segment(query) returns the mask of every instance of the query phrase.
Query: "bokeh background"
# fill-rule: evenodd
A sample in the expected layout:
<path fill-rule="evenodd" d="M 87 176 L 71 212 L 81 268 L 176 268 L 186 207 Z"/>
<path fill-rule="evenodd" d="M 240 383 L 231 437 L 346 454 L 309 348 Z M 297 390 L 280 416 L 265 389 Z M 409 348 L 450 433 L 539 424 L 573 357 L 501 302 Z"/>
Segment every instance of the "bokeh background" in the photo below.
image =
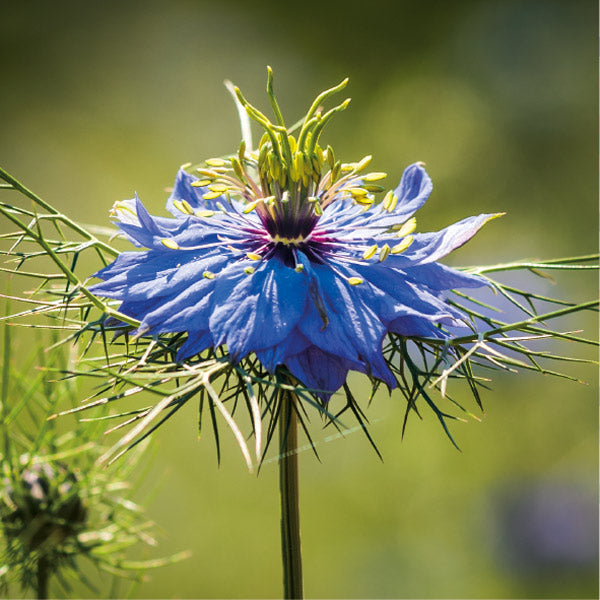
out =
<path fill-rule="evenodd" d="M 0 97 L 0 164 L 47 200 L 84 223 L 105 224 L 112 202 L 138 194 L 159 215 L 178 165 L 233 151 L 240 139 L 236 111 L 221 81 L 228 77 L 266 111 L 265 65 L 273 65 L 280 103 L 290 122 L 301 116 L 316 93 L 349 75 L 352 107 L 333 122 L 325 138 L 346 161 L 374 154 L 374 168 L 389 172 L 390 184 L 398 180 L 405 165 L 425 160 L 436 187 L 419 220 L 420 229 L 434 229 L 473 213 L 507 211 L 448 261 L 455 265 L 586 254 L 597 248 L 596 120 L 596 2 L 547 0 L 276 2 L 265 0 L 102 2 L 23 1 L 4 4 L 0 21 L 1 92 Z M 399 394 L 381 395 L 369 409 L 373 432 L 386 461 L 379 461 L 360 432 L 331 440 L 315 416 L 312 425 L 322 464 L 308 452 L 301 453 L 302 525 L 306 594 L 318 598 L 597 598 L 597 388 L 594 368 L 569 368 L 588 385 L 525 375 L 497 377 L 478 422 L 456 423 L 453 432 L 463 452 L 453 449 L 431 413 L 410 421 L 404 441 L 400 434 L 404 406 Z M 154 457 L 139 495 L 162 530 L 160 554 L 191 548 L 192 559 L 153 573 L 151 580 L 133 589 L 134 596 L 153 598 L 266 598 L 280 595 L 279 515 L 276 461 L 265 465 L 259 477 L 248 475 L 233 440 L 225 433 L 223 462 L 218 468 L 210 434 L 198 440 L 196 407 L 189 405 L 161 430 L 153 442 Z M 545 281 L 540 289 L 559 296 L 590 300 L 596 293 L 596 279 L 565 274 L 554 284 Z M 563 323 L 594 338 L 597 325 L 592 315 Z M 95 597 L 86 587 L 75 587 L 74 596 Z M 367 395 L 364 380 L 355 383 Z"/>

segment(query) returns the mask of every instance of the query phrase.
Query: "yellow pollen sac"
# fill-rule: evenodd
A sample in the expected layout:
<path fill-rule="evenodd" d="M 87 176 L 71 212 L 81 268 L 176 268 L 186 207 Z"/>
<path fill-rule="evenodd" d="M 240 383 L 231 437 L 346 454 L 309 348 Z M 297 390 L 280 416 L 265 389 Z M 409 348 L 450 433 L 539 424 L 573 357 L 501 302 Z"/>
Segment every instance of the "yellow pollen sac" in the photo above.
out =
<path fill-rule="evenodd" d="M 180 212 L 190 215 L 195 213 L 194 212 L 192 208 L 187 201 L 183 200 L 175 200 L 174 199 L 173 204 Z"/>
<path fill-rule="evenodd" d="M 180 248 L 178 244 L 174 239 L 164 238 L 165 239 L 161 239 L 161 243 L 166 247 L 173 250 L 177 250 Z"/>
<path fill-rule="evenodd" d="M 205 163 L 211 167 L 222 167 L 227 165 L 227 163 L 225 160 L 217 158 L 206 159 Z"/>
<path fill-rule="evenodd" d="M 212 192 L 217 192 L 222 193 L 227 191 L 230 189 L 228 185 L 222 184 L 216 183 L 218 184 L 215 184 L 209 185 L 209 190 Z"/>
<path fill-rule="evenodd" d="M 373 245 L 366 251 L 364 253 L 362 259 L 367 260 L 373 257 L 376 253 L 378 249 L 378 245 Z"/>
<path fill-rule="evenodd" d="M 214 211 L 208 210 L 199 210 L 194 212 L 195 215 L 201 218 L 207 218 L 212 217 L 215 213 Z"/>
<path fill-rule="evenodd" d="M 366 196 L 368 192 L 363 188 L 357 187 L 359 188 L 348 188 L 346 191 L 351 194 L 354 198 L 358 197 L 362 197 Z"/>
<path fill-rule="evenodd" d="M 363 283 L 363 281 L 361 278 L 357 277 L 351 277 L 347 279 L 347 280 L 350 285 L 359 285 Z"/>
<path fill-rule="evenodd" d="M 413 217 L 407 221 L 403 224 L 398 232 L 397 237 L 403 237 L 408 235 L 414 232 L 417 226 L 417 221 L 415 217 Z"/>
<path fill-rule="evenodd" d="M 379 257 L 379 261 L 382 262 L 387 258 L 390 252 L 390 248 L 388 244 L 384 244 L 380 250 Z"/>
<path fill-rule="evenodd" d="M 391 250 L 391 254 L 398 254 L 403 252 L 410 247 L 414 239 L 412 235 L 408 235 L 398 244 L 394 246 Z"/>
<path fill-rule="evenodd" d="M 216 199 L 222 195 L 220 192 L 209 192 L 205 194 L 202 195 L 203 199 L 208 200 Z"/>
<path fill-rule="evenodd" d="M 261 260 L 262 256 L 258 254 L 253 252 L 248 252 L 246 255 L 249 259 L 257 261 L 257 260 Z"/>
<path fill-rule="evenodd" d="M 304 270 L 304 266 L 303 264 L 299 264 L 294 268 L 295 272 L 300 273 Z"/>
<path fill-rule="evenodd" d="M 372 160 L 372 156 L 371 155 L 367 155 L 356 164 L 355 168 L 356 172 L 358 172 L 362 170 L 368 166 Z"/>
<path fill-rule="evenodd" d="M 186 213 L 191 215 L 194 214 L 194 211 L 190 204 L 185 200 L 183 200 L 182 199 L 181 204 L 184 209 Z"/>
<path fill-rule="evenodd" d="M 207 279 L 213 279 L 215 278 L 215 274 L 209 271 L 204 271 L 203 273 L 203 277 Z"/>
<path fill-rule="evenodd" d="M 371 182 L 380 180 L 385 178 L 388 175 L 384 172 L 372 172 L 367 174 L 362 177 L 363 181 L 367 182 Z"/>
<path fill-rule="evenodd" d="M 392 212 L 395 208 L 398 201 L 398 197 L 390 190 L 385 196 L 382 204 L 383 208 L 389 212 Z"/>
<path fill-rule="evenodd" d="M 371 206 L 373 203 L 373 198 L 367 195 L 363 196 L 353 196 L 354 201 L 358 204 L 367 207 Z"/>
<path fill-rule="evenodd" d="M 245 273 L 249 275 L 253 274 L 255 271 L 256 270 L 252 267 L 246 267 L 244 270 Z"/>
<path fill-rule="evenodd" d="M 243 210 L 243 214 L 247 214 L 253 211 L 259 203 L 263 201 L 263 199 L 262 198 L 249 203 Z"/>

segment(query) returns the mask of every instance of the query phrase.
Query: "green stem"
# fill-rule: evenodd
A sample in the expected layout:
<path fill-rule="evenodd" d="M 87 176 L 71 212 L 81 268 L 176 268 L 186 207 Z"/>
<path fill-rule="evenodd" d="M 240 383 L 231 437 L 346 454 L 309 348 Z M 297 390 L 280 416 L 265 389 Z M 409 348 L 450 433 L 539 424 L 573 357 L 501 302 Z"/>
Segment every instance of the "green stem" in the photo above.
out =
<path fill-rule="evenodd" d="M 286 600 L 303 599 L 303 588 L 299 509 L 298 462 L 298 422 L 295 404 L 296 398 L 294 394 L 283 390 L 281 396 L 282 405 L 280 411 L 280 449 L 281 455 L 279 464 L 281 505 L 281 526 L 284 596 Z"/>
<path fill-rule="evenodd" d="M 37 573 L 37 583 L 36 587 L 37 597 L 38 600 L 46 600 L 48 597 L 48 585 L 49 575 L 48 564 L 46 556 L 42 555 L 38 558 Z"/>

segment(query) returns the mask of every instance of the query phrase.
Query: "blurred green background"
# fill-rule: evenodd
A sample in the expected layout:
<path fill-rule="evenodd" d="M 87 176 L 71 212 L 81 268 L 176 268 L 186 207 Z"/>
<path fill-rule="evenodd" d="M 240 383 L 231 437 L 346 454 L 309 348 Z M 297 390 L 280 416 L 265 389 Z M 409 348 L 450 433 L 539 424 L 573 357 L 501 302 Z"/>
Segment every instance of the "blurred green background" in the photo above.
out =
<path fill-rule="evenodd" d="M 352 107 L 333 122 L 326 137 L 343 161 L 374 155 L 374 169 L 388 171 L 392 185 L 408 163 L 424 160 L 436 187 L 418 222 L 427 231 L 477 212 L 508 212 L 448 260 L 455 265 L 586 254 L 595 251 L 597 214 L 596 151 L 596 2 L 538 0 L 314 2 L 150 0 L 145 2 L 24 2 L 5 4 L 0 21 L 2 88 L 0 95 L 0 164 L 50 202 L 84 223 L 106 224 L 112 202 L 138 194 L 159 215 L 178 165 L 233 151 L 240 137 L 235 109 L 221 81 L 228 77 L 241 87 L 248 98 L 266 110 L 265 65 L 273 65 L 280 103 L 290 122 L 301 116 L 316 93 L 349 75 Z M 318 598 L 597 598 L 597 389 L 594 368 L 571 368 L 589 386 L 527 375 L 498 377 L 487 395 L 482 422 L 457 423 L 453 430 L 463 452 L 453 449 L 431 413 L 410 421 L 404 442 L 399 438 L 404 409 L 400 395 L 381 395 L 369 410 L 373 433 L 385 457 L 381 464 L 360 432 L 330 441 L 315 417 L 312 428 L 323 463 L 307 452 L 301 455 L 302 525 L 306 594 Z M 155 456 L 146 480 L 150 515 L 164 530 L 159 554 L 191 548 L 194 558 L 159 571 L 133 592 L 139 597 L 189 598 L 276 597 L 280 594 L 279 515 L 276 462 L 266 464 L 259 478 L 247 474 L 232 437 L 224 434 L 225 455 L 218 469 L 211 436 L 197 440 L 196 408 L 190 405 L 165 426 L 154 440 Z M 543 291 L 565 298 L 592 299 L 596 293 L 596 279 L 566 274 L 556 284 L 542 283 Z M 596 320 L 587 316 L 564 322 L 565 329 L 584 328 L 586 337 L 595 337 Z M 91 595 L 83 586 L 74 595 Z"/>

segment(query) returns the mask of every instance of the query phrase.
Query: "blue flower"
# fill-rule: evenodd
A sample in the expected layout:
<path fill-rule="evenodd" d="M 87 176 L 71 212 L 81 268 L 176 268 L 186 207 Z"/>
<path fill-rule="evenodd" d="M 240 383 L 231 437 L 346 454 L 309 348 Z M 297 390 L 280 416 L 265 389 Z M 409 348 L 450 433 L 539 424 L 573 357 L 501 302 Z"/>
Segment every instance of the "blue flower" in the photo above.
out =
<path fill-rule="evenodd" d="M 115 204 L 113 215 L 121 231 L 135 245 L 147 250 L 121 253 L 114 262 L 94 275 L 104 281 L 90 288 L 95 294 L 121 301 L 120 311 L 142 322 L 136 335 L 187 332 L 187 339 L 178 349 L 177 360 L 182 361 L 208 349 L 225 345 L 234 363 L 253 352 L 271 374 L 281 364 L 297 379 L 325 399 L 343 385 L 349 370 L 359 371 L 395 387 L 395 379 L 381 352 L 386 333 L 439 338 L 451 335 L 447 328 L 464 325 L 464 316 L 444 299 L 447 290 L 485 285 L 481 278 L 444 266 L 437 261 L 469 240 L 492 215 L 485 214 L 465 219 L 438 232 L 417 234 L 414 213 L 426 202 L 433 184 L 420 162 L 407 167 L 398 186 L 379 203 L 373 203 L 383 173 L 362 173 L 371 158 L 346 165 L 336 162 L 330 147 L 325 153 L 314 140 L 319 137 L 309 122 L 320 119 L 309 114 L 297 140 L 269 122 L 258 152 L 246 152 L 243 143 L 237 158 L 207 160 L 207 168 L 198 170 L 202 179 L 180 169 L 166 207 L 174 218 L 152 217 L 138 198 Z"/>

